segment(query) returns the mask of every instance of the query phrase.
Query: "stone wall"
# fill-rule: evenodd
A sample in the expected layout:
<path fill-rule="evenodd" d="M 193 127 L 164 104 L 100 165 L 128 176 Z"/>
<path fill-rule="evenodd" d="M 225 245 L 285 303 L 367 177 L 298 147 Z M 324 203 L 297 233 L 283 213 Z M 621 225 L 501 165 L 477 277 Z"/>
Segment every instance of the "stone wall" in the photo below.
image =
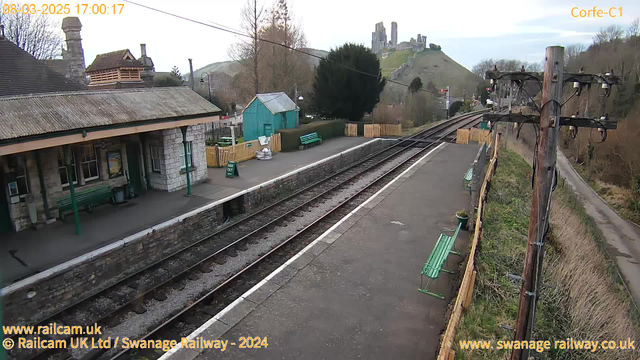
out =
<path fill-rule="evenodd" d="M 222 223 L 224 216 L 224 203 L 216 202 L 156 226 L 38 274 L 2 289 L 3 320 L 6 325 L 30 324 L 44 319 L 57 311 L 112 285 L 122 279 L 211 234 Z M 324 177 L 330 176 L 345 167 L 373 153 L 391 145 L 393 141 L 376 140 L 316 165 L 303 168 L 295 173 L 287 175 L 240 193 L 228 200 L 232 205 L 227 207 L 247 212 L 252 211 Z"/>
<path fill-rule="evenodd" d="M 165 190 L 174 191 L 187 187 L 184 163 L 184 158 L 180 156 L 183 152 L 182 131 L 177 128 L 162 131 L 166 175 L 165 175 L 167 184 Z M 187 141 L 192 142 L 192 166 L 190 169 L 191 181 L 191 185 L 206 181 L 208 174 L 207 170 L 204 125 L 200 125 L 190 126 L 187 132 Z"/>

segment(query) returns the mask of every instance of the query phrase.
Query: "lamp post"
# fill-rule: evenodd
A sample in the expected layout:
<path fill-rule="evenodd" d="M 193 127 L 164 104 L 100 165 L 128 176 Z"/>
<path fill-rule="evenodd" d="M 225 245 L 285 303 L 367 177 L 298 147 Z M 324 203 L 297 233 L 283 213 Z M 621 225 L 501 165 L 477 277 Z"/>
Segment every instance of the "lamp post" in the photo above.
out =
<path fill-rule="evenodd" d="M 207 72 L 203 72 L 202 74 L 201 72 L 200 82 L 203 83 L 204 83 L 203 77 L 206 73 L 207 77 L 207 81 L 208 93 L 209 102 L 211 102 L 211 93 L 210 80 L 209 75 Z"/>

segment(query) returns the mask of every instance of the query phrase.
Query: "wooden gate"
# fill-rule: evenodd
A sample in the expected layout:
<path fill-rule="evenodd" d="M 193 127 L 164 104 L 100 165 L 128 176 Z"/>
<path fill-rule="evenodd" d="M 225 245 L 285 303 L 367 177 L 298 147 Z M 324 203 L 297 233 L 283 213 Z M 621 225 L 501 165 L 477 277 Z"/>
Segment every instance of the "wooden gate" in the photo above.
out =
<path fill-rule="evenodd" d="M 357 132 L 357 124 L 353 124 L 347 123 L 345 126 L 345 136 L 352 137 L 357 137 L 358 133 Z"/>

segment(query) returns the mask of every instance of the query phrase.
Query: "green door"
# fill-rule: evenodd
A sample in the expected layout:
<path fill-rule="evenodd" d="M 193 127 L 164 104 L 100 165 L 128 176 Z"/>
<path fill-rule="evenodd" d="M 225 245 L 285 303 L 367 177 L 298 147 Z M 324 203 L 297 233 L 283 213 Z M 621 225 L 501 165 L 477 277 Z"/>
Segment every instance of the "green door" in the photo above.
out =
<path fill-rule="evenodd" d="M 0 183 L 4 189 L 0 193 L 0 233 L 4 233 L 9 232 L 12 230 L 10 215 L 6 196 L 7 186 L 2 175 L 2 172 L 0 172 Z"/>
<path fill-rule="evenodd" d="M 272 132 L 272 125 L 270 124 L 264 124 L 264 136 L 268 137 L 271 136 Z"/>
<path fill-rule="evenodd" d="M 128 143 L 126 146 L 127 154 L 127 158 L 129 174 L 129 180 L 131 184 L 134 188 L 134 193 L 139 193 L 143 190 L 142 183 L 142 178 L 140 168 L 140 153 L 139 144 L 135 143 Z"/>

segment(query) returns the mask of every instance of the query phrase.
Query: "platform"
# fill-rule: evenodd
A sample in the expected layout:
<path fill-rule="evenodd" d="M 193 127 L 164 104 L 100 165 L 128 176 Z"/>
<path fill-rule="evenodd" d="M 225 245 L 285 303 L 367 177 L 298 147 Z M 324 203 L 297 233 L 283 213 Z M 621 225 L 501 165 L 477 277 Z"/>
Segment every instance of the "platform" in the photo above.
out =
<path fill-rule="evenodd" d="M 4 233 L 0 242 L 0 273 L 2 277 L 1 287 L 37 273 L 94 250 L 142 230 L 190 211 L 211 202 L 219 200 L 305 166 L 342 152 L 372 140 L 359 137 L 341 137 L 325 141 L 320 145 L 305 150 L 288 153 L 275 153 L 272 159 L 267 161 L 251 160 L 239 163 L 239 178 L 225 179 L 224 168 L 208 169 L 208 181 L 192 187 L 193 197 L 184 197 L 186 189 L 170 193 L 152 190 L 144 192 L 137 198 L 129 200 L 126 204 L 97 206 L 92 213 L 80 211 L 82 235 L 75 235 L 73 218 L 69 215 L 66 222 L 58 221 L 39 230 L 27 230 L 16 233 Z"/>
<path fill-rule="evenodd" d="M 190 337 L 229 340 L 229 346 L 223 354 L 218 350 L 173 349 L 160 360 L 203 360 L 223 358 L 298 359 L 340 359 L 365 358 L 430 359 L 435 358 L 439 342 L 439 334 L 444 327 L 447 306 L 455 292 L 453 288 L 456 276 L 443 273 L 438 282 L 438 290 L 446 296 L 444 301 L 416 291 L 420 284 L 420 272 L 443 227 L 456 227 L 455 211 L 468 208 L 470 201 L 468 191 L 461 190 L 462 178 L 478 151 L 477 145 L 442 144 L 391 184 L 355 210 L 289 261 L 196 331 Z M 268 337 L 267 349 L 238 349 L 240 336 Z M 454 247 L 463 253 L 467 251 L 469 232 L 462 231 Z M 463 259 L 451 254 L 450 268 L 457 269 L 456 263 Z"/>

